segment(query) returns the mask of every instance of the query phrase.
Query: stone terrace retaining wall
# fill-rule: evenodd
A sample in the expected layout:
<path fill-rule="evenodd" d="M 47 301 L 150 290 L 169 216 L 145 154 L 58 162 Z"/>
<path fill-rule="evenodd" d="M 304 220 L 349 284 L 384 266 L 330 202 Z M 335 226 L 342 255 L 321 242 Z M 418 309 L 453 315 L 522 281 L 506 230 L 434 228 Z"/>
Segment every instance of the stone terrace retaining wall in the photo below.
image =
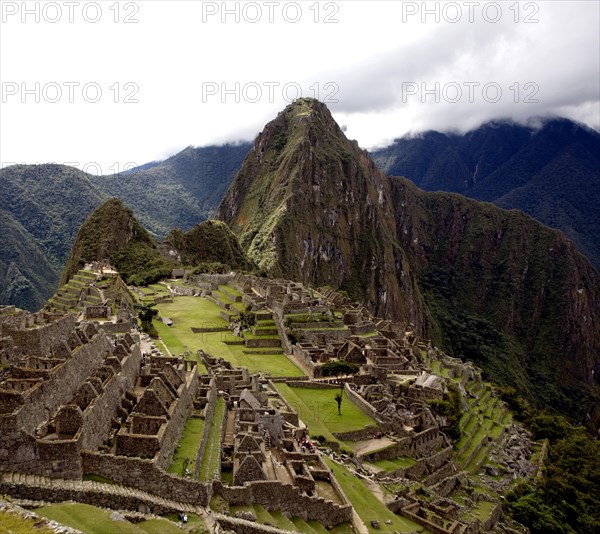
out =
<path fill-rule="evenodd" d="M 208 506 L 212 492 L 210 485 L 193 480 L 182 478 L 168 473 L 156 466 L 152 460 L 121 456 L 117 456 L 85 451 L 82 454 L 84 474 L 96 474 L 126 485 L 131 486 L 156 495 L 165 495 L 169 498 L 177 501 L 202 506 Z"/>
<path fill-rule="evenodd" d="M 380 425 L 370 425 L 361 429 L 353 431 L 334 433 L 333 434 L 336 438 L 342 441 L 358 441 L 370 439 L 374 438 L 377 432 L 379 431 L 383 433 L 387 432 L 389 425 L 384 424 Z"/>
<path fill-rule="evenodd" d="M 339 389 L 339 386 L 332 384 L 324 382 L 304 381 L 296 380 L 288 381 L 287 382 L 288 386 L 293 387 L 297 387 L 309 389 Z"/>
<path fill-rule="evenodd" d="M 356 392 L 351 389 L 347 383 L 346 383 L 344 387 L 347 395 L 351 401 L 358 405 L 361 409 L 378 422 L 381 423 L 382 419 L 375 408 L 368 402 Z"/>
<path fill-rule="evenodd" d="M 292 534 L 292 531 L 282 530 L 277 528 L 238 518 L 227 516 L 220 514 L 214 514 L 215 517 L 218 523 L 223 527 L 238 534 L 285 534 L 289 533 Z"/>
<path fill-rule="evenodd" d="M 232 504 L 246 505 L 251 504 L 260 504 L 268 510 L 278 510 L 308 520 L 317 520 L 327 528 L 335 526 L 352 519 L 352 507 L 348 505 L 341 506 L 332 502 L 319 497 L 311 497 L 304 494 L 295 486 L 275 481 L 255 481 L 240 487 L 226 487 L 216 481 L 213 486 L 215 493 L 221 496 Z"/>

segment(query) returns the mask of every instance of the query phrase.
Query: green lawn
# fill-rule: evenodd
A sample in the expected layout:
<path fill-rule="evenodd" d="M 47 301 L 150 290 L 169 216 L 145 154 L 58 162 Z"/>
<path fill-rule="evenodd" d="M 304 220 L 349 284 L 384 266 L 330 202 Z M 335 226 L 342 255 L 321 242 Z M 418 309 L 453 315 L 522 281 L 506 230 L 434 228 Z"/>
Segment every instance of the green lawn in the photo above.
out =
<path fill-rule="evenodd" d="M 115 521 L 111 519 L 111 512 L 106 510 L 85 504 L 53 504 L 42 507 L 34 511 L 39 515 L 89 534 L 141 534 L 148 533 L 181 534 L 181 530 L 170 521 L 159 519 L 133 524 L 126 521 Z"/>
<path fill-rule="evenodd" d="M 406 457 L 400 457 L 395 459 L 387 460 L 381 460 L 375 462 L 372 464 L 383 469 L 386 471 L 390 472 L 400 468 L 409 468 L 413 466 L 416 462 L 414 459 Z"/>
<path fill-rule="evenodd" d="M 213 417 L 210 423 L 210 429 L 199 473 L 199 479 L 203 481 L 212 479 L 215 472 L 219 464 L 220 445 L 223 416 L 225 409 L 225 403 L 223 398 L 219 396 L 216 401 L 216 405 Z"/>
<path fill-rule="evenodd" d="M 32 519 L 27 519 L 18 514 L 0 511 L 0 524 L 3 532 L 15 534 L 29 534 L 34 532 L 37 534 L 55 534 L 55 531 L 46 526 L 42 527 L 33 526 L 39 521 Z"/>
<path fill-rule="evenodd" d="M 178 447 L 175 451 L 172 463 L 168 471 L 183 477 L 184 466 L 184 462 L 187 457 L 190 461 L 188 469 L 193 473 L 196 459 L 203 435 L 205 423 L 204 419 L 197 417 L 190 417 L 186 422 Z"/>
<path fill-rule="evenodd" d="M 385 532 L 409 532 L 420 531 L 423 529 L 419 525 L 409 520 L 396 515 L 389 510 L 369 489 L 362 480 L 353 475 L 347 468 L 333 461 L 329 457 L 324 457 L 324 460 L 333 472 L 336 478 L 353 507 L 369 530 L 369 532 L 382 532 L 382 530 L 376 530 L 371 527 L 371 520 L 378 520 Z M 392 520 L 391 524 L 385 525 L 385 520 Z"/>
<path fill-rule="evenodd" d="M 188 350 L 195 355 L 197 350 L 201 349 L 213 356 L 223 358 L 236 366 L 247 367 L 250 372 L 260 371 L 275 376 L 302 376 L 303 372 L 286 357 L 280 354 L 244 354 L 245 345 L 227 345 L 224 341 L 241 341 L 241 338 L 235 338 L 231 332 L 193 333 L 190 327 L 225 327 L 229 324 L 221 318 L 219 314 L 223 309 L 206 299 L 195 297 L 181 297 L 175 297 L 173 303 L 160 303 L 156 306 L 161 317 L 170 317 L 173 321 L 173 327 L 168 327 L 158 320 L 153 322 L 162 340 L 167 346 L 173 355 L 177 356 Z M 199 366 L 199 372 L 206 372 L 204 366 Z"/>
<path fill-rule="evenodd" d="M 296 410 L 301 420 L 308 426 L 310 435 L 322 435 L 331 441 L 337 441 L 332 432 L 344 432 L 361 429 L 366 426 L 376 424 L 376 422 L 349 399 L 344 391 L 341 407 L 341 415 L 338 415 L 337 404 L 334 398 L 339 391 L 338 389 L 325 389 L 293 388 L 283 383 L 279 383 L 275 386 L 289 404 Z"/>

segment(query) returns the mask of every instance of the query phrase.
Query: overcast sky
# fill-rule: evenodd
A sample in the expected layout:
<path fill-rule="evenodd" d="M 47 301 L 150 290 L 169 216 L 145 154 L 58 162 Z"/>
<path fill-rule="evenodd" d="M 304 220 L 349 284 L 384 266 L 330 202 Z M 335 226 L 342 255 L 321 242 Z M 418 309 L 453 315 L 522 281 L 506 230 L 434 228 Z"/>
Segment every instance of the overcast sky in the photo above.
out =
<path fill-rule="evenodd" d="M 503 118 L 525 121 L 534 116 L 563 115 L 600 130 L 600 6 L 599 1 L 445 2 L 375 1 L 221 2 L 141 0 L 135 1 L 14 2 L 2 0 L 0 27 L 0 164 L 53 162 L 71 164 L 92 172 L 106 174 L 170 156 L 189 145 L 199 146 L 253 139 L 263 126 L 297 96 L 315 96 L 326 103 L 348 136 L 366 148 L 381 146 L 402 135 L 430 129 L 466 131 L 490 119 Z"/>

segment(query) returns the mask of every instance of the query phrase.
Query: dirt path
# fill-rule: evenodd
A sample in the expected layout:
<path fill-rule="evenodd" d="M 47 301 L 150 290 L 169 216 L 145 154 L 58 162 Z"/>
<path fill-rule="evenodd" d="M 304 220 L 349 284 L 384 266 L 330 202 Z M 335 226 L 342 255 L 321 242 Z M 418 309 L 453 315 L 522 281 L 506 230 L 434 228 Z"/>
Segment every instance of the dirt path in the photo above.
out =
<path fill-rule="evenodd" d="M 357 456 L 378 450 L 386 447 L 395 443 L 395 441 L 387 437 L 378 438 L 369 440 L 365 440 L 356 442 L 356 447 L 353 447 Z"/>
<path fill-rule="evenodd" d="M 235 411 L 231 410 L 227 416 L 226 429 L 223 444 L 226 445 L 233 445 L 233 439 L 235 419 Z"/>

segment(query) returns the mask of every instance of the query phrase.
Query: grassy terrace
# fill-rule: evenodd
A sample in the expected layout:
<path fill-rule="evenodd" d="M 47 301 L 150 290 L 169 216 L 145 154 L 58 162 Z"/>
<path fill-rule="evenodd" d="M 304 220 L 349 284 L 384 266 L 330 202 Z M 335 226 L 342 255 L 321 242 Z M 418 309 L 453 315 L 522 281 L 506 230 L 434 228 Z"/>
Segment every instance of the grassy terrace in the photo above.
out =
<path fill-rule="evenodd" d="M 406 457 L 400 457 L 389 460 L 383 460 L 377 461 L 372 464 L 376 466 L 383 469 L 387 472 L 391 472 L 396 470 L 402 468 L 406 469 L 412 467 L 416 462 L 414 459 Z"/>
<path fill-rule="evenodd" d="M 184 462 L 187 457 L 190 461 L 188 469 L 193 473 L 198 450 L 200 446 L 204 430 L 205 423 L 204 419 L 197 417 L 190 417 L 187 421 L 177 448 L 174 455 L 172 463 L 168 471 L 183 477 L 184 467 Z"/>
<path fill-rule="evenodd" d="M 209 433 L 199 473 L 199 479 L 203 481 L 212 479 L 219 464 L 219 460 L 221 436 L 221 432 L 223 416 L 225 409 L 225 403 L 223 397 L 217 397 L 215 409 L 210 425 Z"/>
<path fill-rule="evenodd" d="M 194 355 L 199 348 L 215 357 L 221 357 L 235 365 L 246 367 L 252 372 L 260 371 L 275 376 L 300 376 L 304 374 L 289 359 L 282 354 L 264 354 L 244 353 L 245 345 L 229 345 L 225 342 L 243 341 L 233 336 L 232 332 L 197 333 L 192 332 L 191 327 L 227 327 L 228 323 L 220 317 L 221 308 L 209 300 L 196 297 L 181 297 L 175 297 L 173 303 L 159 303 L 156 307 L 159 311 L 159 316 L 172 318 L 174 326 L 168 327 L 156 319 L 154 324 L 161 338 L 173 355 L 177 356 L 188 350 Z M 199 372 L 206 372 L 204 366 L 200 365 Z"/>
<path fill-rule="evenodd" d="M 276 387 L 292 408 L 296 410 L 300 418 L 308 427 L 310 435 L 323 435 L 330 441 L 339 441 L 333 436 L 332 432 L 345 432 L 359 429 L 377 423 L 350 400 L 344 391 L 342 400 L 341 409 L 342 415 L 338 415 L 336 402 L 334 398 L 339 391 L 338 389 L 315 389 L 290 387 L 283 383 L 277 383 Z"/>
<path fill-rule="evenodd" d="M 57 504 L 47 505 L 35 510 L 37 514 L 48 519 L 54 520 L 60 523 L 89 534 L 177 534 L 183 532 L 173 523 L 163 519 L 153 519 L 134 524 L 127 521 L 115 521 L 111 519 L 111 512 L 106 510 L 85 504 L 68 504 Z M 40 532 L 46 532 L 35 528 L 31 530 L 14 530 L 13 533 Z M 11 532 L 11 530 L 4 530 L 4 521 L 2 521 L 2 532 Z"/>
<path fill-rule="evenodd" d="M 415 523 L 409 520 L 396 515 L 389 510 L 370 490 L 363 481 L 355 476 L 345 467 L 333 461 L 325 456 L 324 460 L 333 472 L 342 489 L 357 513 L 370 532 L 404 532 L 425 531 L 422 527 Z M 380 521 L 382 530 L 376 530 L 371 527 L 371 520 L 376 520 Z M 384 522 L 389 519 L 392 523 L 387 525 Z"/>

